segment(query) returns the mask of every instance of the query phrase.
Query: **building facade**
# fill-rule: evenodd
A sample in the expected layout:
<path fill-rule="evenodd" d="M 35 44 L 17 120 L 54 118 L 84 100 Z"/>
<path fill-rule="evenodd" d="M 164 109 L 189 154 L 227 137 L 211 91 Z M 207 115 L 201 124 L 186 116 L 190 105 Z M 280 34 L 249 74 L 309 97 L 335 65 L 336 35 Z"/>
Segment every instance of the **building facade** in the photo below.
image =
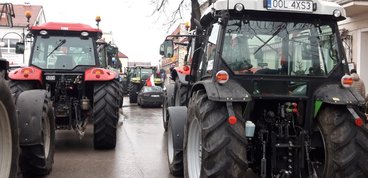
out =
<path fill-rule="evenodd" d="M 339 26 L 341 34 L 346 51 L 346 53 L 350 68 L 356 68 L 358 73 L 365 84 L 368 85 L 368 70 L 364 69 L 368 67 L 368 13 L 368 0 L 330 0 L 337 3 L 344 7 L 347 16 L 346 20 L 339 22 Z M 366 90 L 367 90 L 368 86 L 367 85 Z"/>
<path fill-rule="evenodd" d="M 173 57 L 169 58 L 167 58 L 163 57 L 161 60 L 161 68 L 165 70 L 168 75 L 170 70 L 170 67 L 184 66 L 184 60 L 185 56 L 187 53 L 187 47 L 183 45 L 174 45 L 174 53 Z M 184 23 L 182 23 L 178 25 L 178 27 L 170 34 L 173 35 L 188 35 L 188 29 Z M 173 38 L 174 43 L 183 43 L 187 42 L 187 38 L 183 37 Z"/>
<path fill-rule="evenodd" d="M 13 5 L 15 17 L 13 20 L 13 27 L 11 28 L 8 27 L 7 24 L 8 23 L 5 17 L 6 16 L 2 16 L 0 22 L 0 37 L 1 49 L 2 57 L 8 60 L 11 65 L 28 65 L 28 59 L 30 55 L 30 44 L 26 38 L 25 41 L 25 54 L 15 54 L 15 46 L 17 42 L 23 42 L 24 36 L 28 33 L 27 28 L 28 23 L 33 26 L 41 24 L 46 22 L 46 18 L 44 12 L 43 7 L 38 5 L 22 4 L 24 5 Z M 31 17 L 28 22 L 25 16 L 26 11 L 31 12 Z"/>

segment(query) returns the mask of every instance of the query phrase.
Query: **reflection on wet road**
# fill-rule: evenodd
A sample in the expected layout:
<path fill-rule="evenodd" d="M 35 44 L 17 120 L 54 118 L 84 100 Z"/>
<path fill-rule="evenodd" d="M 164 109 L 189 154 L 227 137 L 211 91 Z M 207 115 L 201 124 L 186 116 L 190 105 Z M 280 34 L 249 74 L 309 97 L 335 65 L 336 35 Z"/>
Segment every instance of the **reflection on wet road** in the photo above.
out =
<path fill-rule="evenodd" d="M 162 124 L 162 112 L 161 108 L 141 108 L 134 104 L 130 106 L 129 99 L 125 96 L 123 109 L 121 110 L 117 134 L 117 144 L 115 150 L 93 150 L 93 128 L 90 124 L 83 139 L 79 139 L 78 135 L 73 131 L 56 131 L 56 150 L 53 170 L 47 178 L 171 178 L 167 165 L 166 142 L 166 136 Z"/>

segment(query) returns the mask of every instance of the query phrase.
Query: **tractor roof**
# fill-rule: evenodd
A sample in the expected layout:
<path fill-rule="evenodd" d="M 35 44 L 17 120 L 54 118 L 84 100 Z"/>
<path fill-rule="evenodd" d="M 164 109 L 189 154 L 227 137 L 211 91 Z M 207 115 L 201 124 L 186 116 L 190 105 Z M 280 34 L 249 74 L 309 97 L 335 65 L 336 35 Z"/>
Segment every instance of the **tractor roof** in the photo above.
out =
<path fill-rule="evenodd" d="M 33 26 L 31 27 L 31 31 L 45 30 L 64 31 L 74 31 L 79 32 L 77 31 L 83 32 L 81 31 L 90 32 L 102 33 L 102 31 L 100 29 L 94 28 L 88 25 L 79 23 L 67 23 L 51 22 L 47 22 L 49 23 L 45 23 L 38 26 Z"/>
<path fill-rule="evenodd" d="M 244 10 L 261 11 L 268 11 L 277 12 L 278 10 L 273 9 L 266 7 L 269 6 L 270 0 L 218 0 L 213 4 L 207 8 L 203 14 L 203 16 L 207 14 L 212 12 L 213 10 L 217 11 L 222 10 L 226 10 L 229 8 L 230 10 L 234 9 L 236 4 L 242 4 L 244 8 Z M 333 16 L 335 10 L 339 10 L 341 12 L 341 16 L 346 17 L 346 13 L 343 7 L 334 2 L 330 2 L 322 0 L 305 0 L 313 3 L 313 12 L 293 11 L 286 11 L 284 10 L 279 12 L 296 13 L 315 14 L 322 15 L 329 15 Z"/>

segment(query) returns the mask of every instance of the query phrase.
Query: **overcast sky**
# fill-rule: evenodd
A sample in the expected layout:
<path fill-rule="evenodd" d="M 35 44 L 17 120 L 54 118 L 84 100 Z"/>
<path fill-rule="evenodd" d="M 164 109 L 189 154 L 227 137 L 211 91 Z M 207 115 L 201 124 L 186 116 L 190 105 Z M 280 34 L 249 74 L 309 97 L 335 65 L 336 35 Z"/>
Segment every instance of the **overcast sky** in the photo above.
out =
<path fill-rule="evenodd" d="M 88 24 L 92 26 L 96 26 L 95 18 L 97 15 L 101 16 L 100 28 L 105 32 L 112 32 L 116 44 L 119 48 L 119 50 L 128 56 L 130 61 L 152 61 L 155 65 L 160 58 L 159 51 L 159 46 L 163 41 L 166 35 L 168 26 L 163 26 L 166 20 L 165 15 L 159 16 L 158 12 L 153 16 L 151 16 L 156 6 L 151 1 L 153 0 L 104 0 L 100 1 L 80 0 L 61 0 L 57 1 L 53 0 L 10 0 L 14 4 L 24 4 L 24 2 L 29 2 L 33 5 L 42 5 L 45 13 L 47 22 L 75 22 Z M 179 2 L 176 0 L 169 5 L 168 8 L 176 6 Z M 184 17 L 186 21 L 189 17 Z M 167 9 L 168 12 L 173 10 Z"/>

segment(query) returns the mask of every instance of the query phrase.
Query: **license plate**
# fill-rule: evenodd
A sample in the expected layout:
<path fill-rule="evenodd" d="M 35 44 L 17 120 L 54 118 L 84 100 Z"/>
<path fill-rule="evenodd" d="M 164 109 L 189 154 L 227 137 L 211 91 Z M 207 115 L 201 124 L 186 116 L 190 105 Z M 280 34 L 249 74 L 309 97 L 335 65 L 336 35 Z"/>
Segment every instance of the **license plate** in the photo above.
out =
<path fill-rule="evenodd" d="M 46 76 L 46 80 L 55 80 L 55 76 Z"/>
<path fill-rule="evenodd" d="M 160 97 L 160 95 L 151 95 L 151 97 Z"/>
<path fill-rule="evenodd" d="M 313 3 L 312 1 L 304 0 L 267 0 L 267 7 L 268 9 L 286 11 L 292 11 L 309 12 L 313 12 Z"/>

